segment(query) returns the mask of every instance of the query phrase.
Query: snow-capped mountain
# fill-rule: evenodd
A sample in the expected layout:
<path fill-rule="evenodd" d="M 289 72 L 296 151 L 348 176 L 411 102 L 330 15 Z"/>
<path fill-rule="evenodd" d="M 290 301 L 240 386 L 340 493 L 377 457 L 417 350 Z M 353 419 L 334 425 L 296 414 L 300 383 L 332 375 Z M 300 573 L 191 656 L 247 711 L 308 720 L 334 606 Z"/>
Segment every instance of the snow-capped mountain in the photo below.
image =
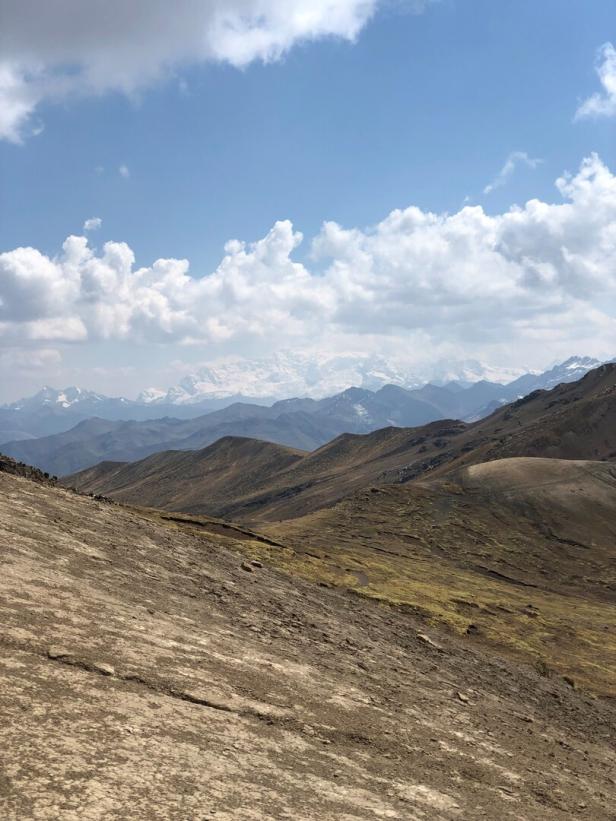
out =
<path fill-rule="evenodd" d="M 50 408 L 54 407 L 63 408 L 75 407 L 81 405 L 94 405 L 108 401 L 108 397 L 97 393 L 74 386 L 67 387 L 63 389 L 55 389 L 45 385 L 39 392 L 32 396 L 1 407 L 11 410 L 31 410 L 39 408 Z M 124 398 L 115 401 L 128 402 Z"/>
<path fill-rule="evenodd" d="M 321 356 L 284 352 L 272 357 L 255 360 L 227 360 L 201 369 L 169 390 L 149 389 L 136 400 L 113 398 L 74 386 L 58 389 L 47 386 L 31 397 L 0 407 L 0 443 L 60 433 L 87 419 L 144 421 L 163 418 L 190 419 L 226 408 L 236 402 L 248 402 L 241 414 L 255 413 L 255 405 L 267 406 L 275 403 L 276 413 L 313 412 L 317 402 L 320 411 L 345 420 L 345 430 L 360 432 L 377 424 L 417 424 L 425 422 L 420 407 L 407 408 L 408 398 L 395 393 L 411 391 L 420 403 L 425 402 L 436 408 L 441 417 L 469 419 L 480 418 L 502 404 L 519 398 L 537 389 L 549 389 L 560 383 L 576 380 L 601 363 L 589 357 L 573 357 L 540 374 L 487 367 L 478 362 L 438 363 L 430 367 L 419 368 L 381 357 L 352 354 Z M 400 400 L 406 409 L 403 413 L 398 407 Z"/>
<path fill-rule="evenodd" d="M 137 401 L 176 404 L 200 402 L 204 399 L 238 396 L 255 399 L 280 399 L 298 396 L 319 398 L 339 392 L 351 386 L 375 389 L 387 383 L 404 384 L 405 374 L 397 367 L 381 357 L 369 357 L 350 354 L 333 356 L 311 355 L 294 352 L 282 352 L 269 357 L 251 360 L 241 359 L 228 359 L 201 368 L 196 372 L 185 377 L 161 397 L 151 390 L 142 393 Z"/>
<path fill-rule="evenodd" d="M 146 404 L 151 404 L 159 402 L 164 400 L 167 394 L 167 391 L 161 389 L 155 388 L 151 388 L 142 392 L 139 396 L 138 401 Z"/>
<path fill-rule="evenodd" d="M 505 385 L 526 374 L 535 375 L 541 372 L 535 370 L 519 368 L 494 367 L 475 360 L 465 360 L 457 362 L 444 362 L 435 364 L 429 371 L 430 375 L 426 381 L 438 385 L 444 385 L 454 382 L 466 387 L 478 382 L 485 381 Z"/>
<path fill-rule="evenodd" d="M 502 405 L 541 388 L 583 376 L 596 360 L 575 358 L 538 375 L 528 373 L 506 385 L 483 380 L 464 388 L 458 382 L 452 387 L 429 384 L 410 390 L 390 383 L 375 390 L 354 386 L 323 398 L 289 398 L 269 404 L 208 400 L 224 404 L 219 410 L 205 412 L 203 403 L 191 402 L 173 405 L 128 403 L 119 414 L 109 407 L 110 402 L 98 404 L 95 418 L 79 419 L 72 407 L 62 408 L 62 399 L 51 420 L 56 427 L 55 433 L 37 438 L 22 426 L 24 422 L 49 424 L 49 415 L 0 410 L 0 436 L 2 432 L 3 414 L 14 414 L 8 421 L 16 435 L 6 438 L 0 448 L 4 453 L 54 474 L 72 473 L 102 460 L 135 460 L 161 450 L 191 450 L 205 447 L 221 438 L 231 436 L 252 437 L 306 450 L 314 450 L 342 433 L 362 434 L 385 427 L 415 427 L 442 419 L 472 421 L 481 419 Z M 190 380 L 183 389 L 188 394 L 199 389 L 199 383 Z"/>
<path fill-rule="evenodd" d="M 546 389 L 552 388 L 563 382 L 570 382 L 578 380 L 590 370 L 602 364 L 599 360 L 589 357 L 572 356 L 564 362 L 556 365 L 542 374 L 541 377 L 542 387 Z"/>
<path fill-rule="evenodd" d="M 414 389 L 431 382 L 439 384 L 456 381 L 465 386 L 482 379 L 505 384 L 528 372 L 522 369 L 496 369 L 473 360 L 450 363 L 438 363 L 430 367 L 413 365 L 379 356 L 369 356 L 353 353 L 333 355 L 281 352 L 272 356 L 253 360 L 229 359 L 203 367 L 193 374 L 186 376 L 166 393 L 154 388 L 144 392 L 138 397 L 139 402 L 180 405 L 200 402 L 206 399 L 218 399 L 241 396 L 252 399 L 280 399 L 297 396 L 318 399 L 338 393 L 352 386 L 374 391 L 387 384 Z"/>

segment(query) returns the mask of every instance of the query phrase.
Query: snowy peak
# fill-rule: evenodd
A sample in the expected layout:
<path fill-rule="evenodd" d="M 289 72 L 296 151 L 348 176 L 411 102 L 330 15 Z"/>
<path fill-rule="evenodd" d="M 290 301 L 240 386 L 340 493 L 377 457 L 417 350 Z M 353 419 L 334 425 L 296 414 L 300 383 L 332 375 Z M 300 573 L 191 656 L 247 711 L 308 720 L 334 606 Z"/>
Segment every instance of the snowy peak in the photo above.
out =
<path fill-rule="evenodd" d="M 540 378 L 542 388 L 549 389 L 561 383 L 575 381 L 583 377 L 586 373 L 602 364 L 599 360 L 589 357 L 573 356 L 542 374 Z"/>
<path fill-rule="evenodd" d="M 145 404 L 149 404 L 156 403 L 165 398 L 167 394 L 167 392 L 163 390 L 155 388 L 150 388 L 140 393 L 137 399 L 138 402 Z"/>
<path fill-rule="evenodd" d="M 389 382 L 402 385 L 408 382 L 408 374 L 394 365 L 389 364 L 384 358 L 345 354 L 336 356 L 310 355 L 293 352 L 282 352 L 272 356 L 252 360 L 230 359 L 203 367 L 193 374 L 184 377 L 178 384 L 162 395 L 155 390 L 148 390 L 140 396 L 141 401 L 171 404 L 189 404 L 209 399 L 220 399 L 240 396 L 251 399 L 284 399 L 297 396 L 318 399 L 343 391 L 351 386 L 356 386 L 374 390 Z"/>
<path fill-rule="evenodd" d="M 154 404 L 172 404 L 179 405 L 196 403 L 209 399 L 224 399 L 230 397 L 241 397 L 257 400 L 279 400 L 291 397 L 305 397 L 319 399 L 343 392 L 351 387 L 375 391 L 388 384 L 409 390 L 418 388 L 431 381 L 441 385 L 456 379 L 462 387 L 483 379 L 504 384 L 525 373 L 524 369 L 496 369 L 472 360 L 450 363 L 439 363 L 430 367 L 413 365 L 384 357 L 350 353 L 333 355 L 300 353 L 287 351 L 268 357 L 252 360 L 230 359 L 209 365 L 184 378 L 167 392 L 151 388 L 141 394 L 138 401 Z"/>
<path fill-rule="evenodd" d="M 33 410 L 37 408 L 69 408 L 81 404 L 94 404 L 105 401 L 106 397 L 91 391 L 85 390 L 75 386 L 70 386 L 63 389 L 55 389 L 49 386 L 45 386 L 33 396 L 19 400 L 3 407 L 13 410 Z"/>
<path fill-rule="evenodd" d="M 507 384 L 525 374 L 535 374 L 540 372 L 526 370 L 522 368 L 498 368 L 484 364 L 476 360 L 464 360 L 459 362 L 447 363 L 439 363 L 434 366 L 432 374 L 426 381 L 439 386 L 444 386 L 454 383 L 460 387 L 466 387 L 479 382 Z"/>
<path fill-rule="evenodd" d="M 487 392 L 486 401 L 510 401 L 538 388 L 548 389 L 561 383 L 575 381 L 600 364 L 599 360 L 584 356 L 574 356 L 542 373 L 520 369 L 497 369 L 474 360 L 437 363 L 431 366 L 419 366 L 374 356 L 349 353 L 332 355 L 281 352 L 273 356 L 252 360 L 230 359 L 209 365 L 183 377 L 176 385 L 167 390 L 151 388 L 142 392 L 136 401 L 120 398 L 112 398 L 75 386 L 58 389 L 46 386 L 34 395 L 2 407 L 14 411 L 78 412 L 82 415 L 105 416 L 113 409 L 112 418 L 121 418 L 130 407 L 132 413 L 147 413 L 147 418 L 153 418 L 161 406 L 175 406 L 183 414 L 195 414 L 204 405 L 215 407 L 219 402 L 223 407 L 235 400 L 256 402 L 262 404 L 289 400 L 297 404 L 328 398 L 347 403 L 357 416 L 369 415 L 366 403 L 373 401 L 361 394 L 386 390 L 382 398 L 392 402 L 396 390 L 416 391 L 430 385 L 432 391 L 443 390 L 456 394 L 471 386 L 475 394 Z"/>

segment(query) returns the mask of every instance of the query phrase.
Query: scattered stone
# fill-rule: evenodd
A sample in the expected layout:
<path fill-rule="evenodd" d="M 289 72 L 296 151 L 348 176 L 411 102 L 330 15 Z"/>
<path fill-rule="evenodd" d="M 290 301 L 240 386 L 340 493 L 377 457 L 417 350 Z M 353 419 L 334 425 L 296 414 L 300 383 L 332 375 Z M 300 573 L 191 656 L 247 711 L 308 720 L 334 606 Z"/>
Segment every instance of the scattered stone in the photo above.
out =
<path fill-rule="evenodd" d="M 479 629 L 479 628 L 476 624 L 472 623 L 468 625 L 466 632 L 467 635 L 472 635 L 478 633 Z"/>
<path fill-rule="evenodd" d="M 105 676 L 114 676 L 116 671 L 114 667 L 108 664 L 104 663 L 97 663 L 95 666 L 96 671 L 100 673 Z"/>
<path fill-rule="evenodd" d="M 524 714 L 514 713 L 513 715 L 520 720 L 525 722 L 528 723 L 534 723 L 534 718 L 529 715 Z"/>
<path fill-rule="evenodd" d="M 48 648 L 47 653 L 48 658 L 53 659 L 60 659 L 68 657 L 70 654 L 68 650 L 60 646 L 52 646 Z"/>
<path fill-rule="evenodd" d="M 442 650 L 442 647 L 431 639 L 430 637 L 423 633 L 418 633 L 417 636 L 418 640 L 438 650 Z"/>
<path fill-rule="evenodd" d="M 576 689 L 575 680 L 571 677 L 567 675 L 566 674 L 563 678 L 564 682 L 569 685 L 572 689 Z"/>
<path fill-rule="evenodd" d="M 515 794 L 514 790 L 511 787 L 503 785 L 498 785 L 497 789 L 498 789 L 507 795 L 511 796 Z"/>
<path fill-rule="evenodd" d="M 261 561 L 257 560 L 251 560 L 250 565 L 255 568 L 263 568 L 263 565 Z"/>
<path fill-rule="evenodd" d="M 464 703 L 468 703 L 469 702 L 469 698 L 465 694 L 461 692 L 457 692 L 457 696 L 460 701 Z"/>
<path fill-rule="evenodd" d="M 245 571 L 250 573 L 254 572 L 254 569 L 251 563 L 245 561 L 241 563 L 241 568 Z"/>

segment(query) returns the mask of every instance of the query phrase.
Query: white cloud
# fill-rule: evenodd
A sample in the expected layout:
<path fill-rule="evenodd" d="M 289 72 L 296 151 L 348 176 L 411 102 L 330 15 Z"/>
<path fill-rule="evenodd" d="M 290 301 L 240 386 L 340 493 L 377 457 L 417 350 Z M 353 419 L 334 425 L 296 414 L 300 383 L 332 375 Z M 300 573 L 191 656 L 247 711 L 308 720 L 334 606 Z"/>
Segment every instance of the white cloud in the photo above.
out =
<path fill-rule="evenodd" d="M 15 369 L 31 371 L 42 371 L 49 372 L 50 370 L 58 367 L 62 361 L 61 353 L 57 349 L 43 348 L 28 349 L 10 348 L 0 352 L 0 370 L 10 371 L 11 369 Z"/>
<path fill-rule="evenodd" d="M 0 62 L 0 138 L 15 142 L 20 142 L 23 136 L 27 136 L 30 118 L 35 108 L 42 98 L 42 90 L 37 90 L 35 82 L 28 79 L 25 73 L 20 71 L 17 65 L 5 62 Z"/>
<path fill-rule="evenodd" d="M 118 167 L 118 172 L 122 177 L 126 179 L 130 177 L 130 171 L 127 165 L 123 164 Z"/>
<path fill-rule="evenodd" d="M 226 244 L 224 257 L 214 273 L 200 277 L 190 274 L 188 260 L 160 259 L 148 267 L 136 268 L 133 251 L 123 242 L 107 242 L 97 255 L 85 237 L 68 237 L 58 257 L 52 259 L 31 248 L 19 248 L 0 255 L 0 337 L 15 339 L 87 341 L 110 340 L 180 344 L 207 344 L 218 353 L 252 351 L 257 347 L 329 346 L 333 339 L 353 350 L 359 337 L 399 351 L 421 345 L 425 351 L 459 348 L 458 358 L 497 348 L 506 349 L 523 343 L 544 353 L 549 341 L 556 346 L 580 339 L 580 350 L 616 347 L 616 178 L 595 154 L 585 160 L 575 175 L 564 175 L 556 183 L 563 202 L 551 203 L 535 200 L 492 217 L 479 206 L 465 207 L 451 215 L 425 212 L 416 207 L 393 211 L 371 230 L 347 229 L 328 221 L 313 242 L 311 267 L 292 259 L 303 238 L 288 221 L 278 221 L 264 238 L 250 245 L 234 239 Z"/>
<path fill-rule="evenodd" d="M 502 168 L 496 176 L 483 190 L 483 194 L 488 194 L 497 188 L 501 187 L 506 184 L 520 164 L 525 165 L 533 169 L 537 167 L 543 160 L 530 157 L 526 152 L 516 151 L 509 154 Z"/>
<path fill-rule="evenodd" d="M 576 120 L 588 118 L 616 116 L 616 50 L 611 42 L 607 42 L 599 50 L 596 65 L 596 71 L 603 88 L 603 92 L 597 92 L 583 102 L 578 108 L 575 116 Z"/>
<path fill-rule="evenodd" d="M 38 0 L 0 0 L 0 138 L 18 142 L 28 135 L 32 116 L 40 102 L 61 100 L 71 96 L 94 95 L 114 90 L 130 94 L 172 74 L 186 64 L 210 61 L 225 62 L 241 69 L 256 60 L 267 62 L 279 59 L 297 43 L 328 37 L 337 37 L 353 41 L 384 0 L 176 0 L 172 5 L 166 0 L 72 0 L 42 3 Z M 426 4 L 405 0 L 403 4 L 418 10 Z"/>
<path fill-rule="evenodd" d="M 95 217 L 85 220 L 83 226 L 83 230 L 87 232 L 97 230 L 102 226 L 102 219 L 99 217 Z"/>

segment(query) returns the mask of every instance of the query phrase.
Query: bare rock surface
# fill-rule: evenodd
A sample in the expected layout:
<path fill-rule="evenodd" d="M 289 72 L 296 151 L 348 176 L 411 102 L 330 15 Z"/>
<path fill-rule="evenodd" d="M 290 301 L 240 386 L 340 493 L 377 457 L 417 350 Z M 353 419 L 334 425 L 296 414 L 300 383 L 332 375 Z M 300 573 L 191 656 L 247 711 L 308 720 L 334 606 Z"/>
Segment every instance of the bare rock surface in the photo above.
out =
<path fill-rule="evenodd" d="M 359 819 L 572 819 L 611 820 L 616 803 L 615 708 L 613 701 L 592 696 L 516 662 L 497 658 L 459 637 L 440 632 L 406 611 L 343 591 L 294 579 L 261 561 L 245 572 L 239 541 L 180 528 L 177 524 L 0 472 L 0 619 L 0 817 L 9 821 L 119 821 L 159 821 L 273 819 L 352 821 Z"/>

